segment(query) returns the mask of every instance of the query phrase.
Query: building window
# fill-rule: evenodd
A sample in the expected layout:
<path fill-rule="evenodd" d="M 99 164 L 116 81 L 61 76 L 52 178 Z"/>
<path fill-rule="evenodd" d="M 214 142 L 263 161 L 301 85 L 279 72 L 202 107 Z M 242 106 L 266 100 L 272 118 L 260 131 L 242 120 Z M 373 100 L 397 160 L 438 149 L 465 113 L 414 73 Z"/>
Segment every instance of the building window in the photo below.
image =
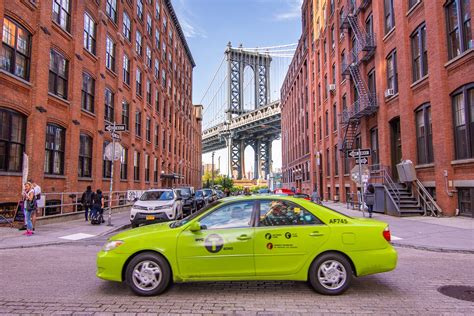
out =
<path fill-rule="evenodd" d="M 52 124 L 48 124 L 46 130 L 46 138 L 45 157 L 45 161 L 44 170 L 46 174 L 60 175 L 64 175 L 64 153 L 65 135 L 65 131 L 62 127 Z"/>
<path fill-rule="evenodd" d="M 334 25 L 335 24 L 331 25 L 331 45 L 333 51 L 335 48 L 335 42 L 336 38 Z"/>
<path fill-rule="evenodd" d="M 329 134 L 329 114 L 328 110 L 326 110 L 325 115 L 325 136 L 327 137 Z"/>
<path fill-rule="evenodd" d="M 147 154 L 145 154 L 145 182 L 149 182 L 150 180 L 150 156 Z"/>
<path fill-rule="evenodd" d="M 159 51 L 160 45 L 160 34 L 158 29 L 155 29 L 155 46 Z"/>
<path fill-rule="evenodd" d="M 137 29 L 136 34 L 136 53 L 140 56 L 142 56 L 142 36 L 141 34 Z"/>
<path fill-rule="evenodd" d="M 365 24 L 366 31 L 369 36 L 369 40 L 372 44 L 376 44 L 372 41 L 374 41 L 373 34 L 374 34 L 373 27 L 373 16 L 371 13 L 367 18 Z"/>
<path fill-rule="evenodd" d="M 91 53 L 95 55 L 96 51 L 96 26 L 94 21 L 87 12 L 84 15 L 84 48 Z"/>
<path fill-rule="evenodd" d="M 137 17 L 141 20 L 143 20 L 143 0 L 137 0 Z"/>
<path fill-rule="evenodd" d="M 159 79 L 159 60 L 156 58 L 155 57 L 154 64 L 154 77 L 157 79 Z"/>
<path fill-rule="evenodd" d="M 138 96 L 142 96 L 142 73 L 140 69 L 138 67 L 136 70 L 136 93 Z"/>
<path fill-rule="evenodd" d="M 458 202 L 460 214 L 461 216 L 465 216 L 474 217 L 474 188 L 470 187 L 467 187 L 463 188 L 456 188 L 458 192 Z"/>
<path fill-rule="evenodd" d="M 367 76 L 368 78 L 368 88 L 370 93 L 374 96 L 375 96 L 376 92 L 376 81 L 375 72 L 375 68 L 369 72 Z"/>
<path fill-rule="evenodd" d="M 379 144 L 378 139 L 378 128 L 372 128 L 370 131 L 370 143 L 372 154 L 372 163 L 373 165 L 377 165 L 379 164 L 379 160 L 378 145 Z"/>
<path fill-rule="evenodd" d="M 50 52 L 49 78 L 49 92 L 58 96 L 64 99 L 67 99 L 68 79 L 68 60 L 66 59 L 59 53 L 52 49 Z"/>
<path fill-rule="evenodd" d="M 146 87 L 146 100 L 149 105 L 151 105 L 152 99 L 152 93 L 151 89 L 152 91 L 151 85 L 152 87 L 150 80 L 147 80 Z"/>
<path fill-rule="evenodd" d="M 30 53 L 31 36 L 29 32 L 18 24 L 6 17 L 4 17 L 2 47 L 0 55 L 0 68 L 8 72 L 29 81 Z"/>
<path fill-rule="evenodd" d="M 322 120 L 320 116 L 318 119 L 318 128 L 319 136 L 319 140 L 322 140 Z"/>
<path fill-rule="evenodd" d="M 166 73 L 164 69 L 162 69 L 162 87 L 165 88 L 166 88 Z"/>
<path fill-rule="evenodd" d="M 105 150 L 106 146 L 111 142 L 107 141 L 104 141 L 103 146 L 103 178 L 107 178 L 109 179 L 111 178 L 112 166 L 112 161 L 106 159 L 105 154 Z"/>
<path fill-rule="evenodd" d="M 448 42 L 449 58 L 451 59 L 459 55 L 468 49 L 473 48 L 473 43 L 471 27 L 471 21 L 470 0 L 451 0 L 445 5 L 446 11 Z"/>
<path fill-rule="evenodd" d="M 331 173 L 330 170 L 330 151 L 328 147 L 326 150 L 326 172 L 325 176 L 328 177 L 329 177 Z"/>
<path fill-rule="evenodd" d="M 431 111 L 430 104 L 424 104 L 416 110 L 415 114 L 416 122 L 417 148 L 418 160 L 418 164 L 425 164 L 434 162 L 433 155 L 432 132 L 431 115 Z"/>
<path fill-rule="evenodd" d="M 159 19 L 160 15 L 160 8 L 159 1 L 157 0 L 155 2 L 155 15 L 156 19 Z"/>
<path fill-rule="evenodd" d="M 452 94 L 452 98 L 454 118 L 454 129 L 455 127 L 454 135 L 455 137 L 456 159 L 461 159 L 474 158 L 474 84 L 471 83 L 459 89 Z"/>
<path fill-rule="evenodd" d="M 422 24 L 412 33 L 411 38 L 412 57 L 413 79 L 414 82 L 422 78 L 428 74 L 428 61 L 426 43 L 426 25 Z"/>
<path fill-rule="evenodd" d="M 131 41 L 131 20 L 128 14 L 124 10 L 123 15 L 123 34 L 125 38 L 129 41 Z"/>
<path fill-rule="evenodd" d="M 323 44 L 323 58 L 325 64 L 327 60 L 327 44 L 326 39 L 324 39 Z"/>
<path fill-rule="evenodd" d="M 148 117 L 146 119 L 146 141 L 151 142 L 151 119 L 152 118 Z"/>
<path fill-rule="evenodd" d="M 80 149 L 79 153 L 78 174 L 79 177 L 91 177 L 92 173 L 92 138 L 89 136 L 81 133 L 80 138 Z"/>
<path fill-rule="evenodd" d="M 141 113 L 140 111 L 136 111 L 135 122 L 135 132 L 136 136 L 141 137 Z"/>
<path fill-rule="evenodd" d="M 149 68 L 153 67 L 152 66 L 152 55 L 150 47 L 146 46 L 146 63 Z"/>
<path fill-rule="evenodd" d="M 155 125 L 154 134 L 154 141 L 155 147 L 158 147 L 159 141 L 159 128 L 158 124 Z"/>
<path fill-rule="evenodd" d="M 104 102 L 105 100 L 105 108 L 104 117 L 105 121 L 111 122 L 111 123 L 115 121 L 114 114 L 114 94 L 110 89 L 106 88 L 105 91 Z"/>
<path fill-rule="evenodd" d="M 129 57 L 125 54 L 124 53 L 123 60 L 123 80 L 125 84 L 130 85 L 130 62 Z"/>
<path fill-rule="evenodd" d="M 22 114 L 6 109 L 0 108 L 0 171 L 21 172 L 23 160 L 23 154 L 25 150 L 26 128 L 26 119 Z"/>
<path fill-rule="evenodd" d="M 60 27 L 69 32 L 70 30 L 70 0 L 53 0 L 53 10 L 52 15 L 53 21 L 55 21 Z"/>
<path fill-rule="evenodd" d="M 147 15 L 146 28 L 147 32 L 151 39 L 152 35 L 152 19 L 150 15 L 148 13 Z"/>
<path fill-rule="evenodd" d="M 157 183 L 158 181 L 158 158 L 154 157 L 154 182 Z"/>
<path fill-rule="evenodd" d="M 124 126 L 125 124 L 125 129 L 128 130 L 129 130 L 129 106 L 128 102 L 124 100 L 122 103 L 122 119 L 121 121 Z"/>
<path fill-rule="evenodd" d="M 112 39 L 108 36 L 106 38 L 106 67 L 110 70 L 114 72 L 115 72 L 115 44 Z"/>
<path fill-rule="evenodd" d="M 94 109 L 95 87 L 95 79 L 87 73 L 83 73 L 82 91 L 81 100 L 81 108 L 89 112 L 94 113 Z"/>
<path fill-rule="evenodd" d="M 335 102 L 333 105 L 333 131 L 337 131 L 337 106 Z"/>
<path fill-rule="evenodd" d="M 116 23 L 117 17 L 117 0 L 107 0 L 106 3 L 106 13 L 109 18 L 115 23 Z"/>
<path fill-rule="evenodd" d="M 157 113 L 161 112 L 160 111 L 160 105 L 159 92 L 157 88 L 155 91 L 155 108 Z"/>
<path fill-rule="evenodd" d="M 422 0 L 408 0 L 408 8 L 410 9 L 415 6 L 415 5 L 421 1 Z"/>
<path fill-rule="evenodd" d="M 385 22 L 385 34 L 389 33 L 395 26 L 395 21 L 393 5 L 393 0 L 384 0 L 384 4 Z"/>
<path fill-rule="evenodd" d="M 134 151 L 134 181 L 140 181 L 140 153 L 136 151 Z"/>
<path fill-rule="evenodd" d="M 386 60 L 387 64 L 387 86 L 389 89 L 393 89 L 394 93 L 398 93 L 398 80 L 397 63 L 396 59 L 397 53 L 396 55 L 396 50 L 394 50 L 387 56 Z"/>
<path fill-rule="evenodd" d="M 348 175 L 350 172 L 351 160 L 350 156 L 349 158 L 345 152 L 344 155 L 344 167 L 343 165 L 344 171 L 344 175 Z"/>
<path fill-rule="evenodd" d="M 337 144 L 335 147 L 334 145 L 334 172 L 335 176 L 338 176 L 339 174 L 339 169 L 338 171 L 339 165 L 339 152 Z"/>
<path fill-rule="evenodd" d="M 121 162 L 120 165 L 120 179 L 123 180 L 127 180 L 128 176 L 128 149 L 126 148 L 122 148 Z"/>

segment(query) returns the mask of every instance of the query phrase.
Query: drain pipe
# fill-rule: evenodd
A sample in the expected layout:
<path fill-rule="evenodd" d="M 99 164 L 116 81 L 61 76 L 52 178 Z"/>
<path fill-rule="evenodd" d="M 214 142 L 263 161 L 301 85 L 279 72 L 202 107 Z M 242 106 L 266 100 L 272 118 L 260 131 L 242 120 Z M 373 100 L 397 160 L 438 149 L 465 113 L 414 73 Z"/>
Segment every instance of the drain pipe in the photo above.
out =
<path fill-rule="evenodd" d="M 452 194 L 458 191 L 454 190 L 449 190 L 448 181 L 448 171 L 446 170 L 443 171 L 445 182 L 445 189 L 446 193 L 449 197 L 453 197 L 454 194 Z"/>

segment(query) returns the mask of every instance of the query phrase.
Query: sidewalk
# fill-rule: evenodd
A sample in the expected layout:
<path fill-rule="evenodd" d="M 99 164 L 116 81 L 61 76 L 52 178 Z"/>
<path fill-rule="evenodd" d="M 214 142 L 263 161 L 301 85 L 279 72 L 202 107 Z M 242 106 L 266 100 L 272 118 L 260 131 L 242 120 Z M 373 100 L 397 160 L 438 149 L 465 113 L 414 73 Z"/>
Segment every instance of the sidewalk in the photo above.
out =
<path fill-rule="evenodd" d="M 37 227 L 34 235 L 28 237 L 23 235 L 24 231 L 20 231 L 16 228 L 0 227 L 0 249 L 23 248 L 30 247 L 34 247 L 46 245 L 67 243 L 78 240 L 82 240 L 93 237 L 105 235 L 124 228 L 130 224 L 130 211 L 117 213 L 112 214 L 112 226 L 107 226 L 107 216 L 104 214 L 105 223 L 100 225 L 92 225 L 83 219 L 63 222 L 59 223 L 42 225 Z"/>
<path fill-rule="evenodd" d="M 373 218 L 388 223 L 390 227 L 392 238 L 392 243 L 397 246 L 444 252 L 455 252 L 474 253 L 474 219 L 462 217 L 440 217 L 442 218 L 417 216 L 413 217 L 395 217 L 377 213 L 373 213 Z M 363 217 L 362 212 L 346 208 L 346 205 L 342 203 L 324 202 L 323 205 L 352 217 Z M 366 211 L 365 216 L 369 217 Z"/>

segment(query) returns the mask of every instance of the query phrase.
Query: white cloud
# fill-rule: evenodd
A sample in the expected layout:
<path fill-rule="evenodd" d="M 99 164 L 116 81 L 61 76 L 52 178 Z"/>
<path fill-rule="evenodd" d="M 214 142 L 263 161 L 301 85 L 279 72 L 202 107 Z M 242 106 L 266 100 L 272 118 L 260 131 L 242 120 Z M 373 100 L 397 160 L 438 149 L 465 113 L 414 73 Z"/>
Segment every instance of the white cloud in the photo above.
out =
<path fill-rule="evenodd" d="M 276 13 L 273 18 L 278 21 L 286 21 L 290 20 L 299 19 L 301 16 L 301 8 L 303 1 L 304 0 L 285 0 L 287 9 L 283 12 Z"/>
<path fill-rule="evenodd" d="M 207 38 L 207 34 L 195 21 L 195 17 L 193 13 L 188 0 L 180 0 L 176 1 L 174 7 L 184 34 L 188 38 L 197 38 L 195 37 Z"/>

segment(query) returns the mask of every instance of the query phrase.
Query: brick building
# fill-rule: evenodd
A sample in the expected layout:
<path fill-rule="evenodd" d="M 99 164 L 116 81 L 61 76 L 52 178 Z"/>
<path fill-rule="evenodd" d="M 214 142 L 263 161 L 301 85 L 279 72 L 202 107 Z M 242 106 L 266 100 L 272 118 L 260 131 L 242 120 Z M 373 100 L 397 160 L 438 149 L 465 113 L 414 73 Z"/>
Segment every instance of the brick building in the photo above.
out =
<path fill-rule="evenodd" d="M 0 70 L 0 203 L 17 201 L 20 193 L 22 175 L 23 151 L 29 156 L 29 177 L 39 183 L 45 192 L 71 192 L 84 190 L 87 185 L 108 190 L 111 173 L 111 163 L 103 159 L 104 148 L 111 140 L 111 135 L 103 128 L 114 121 L 126 125 L 126 131 L 121 133 L 121 143 L 124 147 L 122 159 L 114 164 L 114 190 L 143 189 L 153 187 L 184 185 L 201 186 L 201 135 L 200 108 L 192 105 L 192 72 L 195 64 L 170 0 L 92 0 L 88 1 L 48 0 L 14 0 L 0 2 L 1 39 Z"/>
<path fill-rule="evenodd" d="M 345 201 L 357 188 L 348 175 L 355 162 L 343 154 L 350 149 L 371 148 L 373 153 L 369 160 L 373 171 L 386 171 L 394 181 L 399 181 L 395 165 L 402 160 L 410 160 L 414 163 L 417 177 L 447 216 L 454 215 L 457 209 L 463 215 L 473 216 L 474 204 L 474 47 L 470 21 L 474 8 L 470 1 L 384 0 L 377 1 L 359 0 L 335 0 L 317 1 L 307 0 L 303 5 L 303 30 L 300 42 L 307 42 L 306 60 L 308 76 L 308 91 L 301 104 L 285 103 L 291 88 L 306 93 L 298 83 L 292 86 L 290 71 L 282 89 L 283 121 L 290 114 L 287 109 L 294 107 L 308 113 L 310 119 L 305 132 L 310 138 L 308 151 L 303 145 L 294 160 L 283 160 L 284 183 L 310 192 L 316 186 L 324 199 Z M 300 183 L 292 175 L 300 169 L 291 163 L 306 156 L 310 157 L 310 174 Z M 295 120 L 283 125 L 283 146 L 285 146 L 285 135 Z M 296 138 L 290 137 L 286 142 L 299 144 Z M 295 60 L 299 58 L 298 51 Z"/>

